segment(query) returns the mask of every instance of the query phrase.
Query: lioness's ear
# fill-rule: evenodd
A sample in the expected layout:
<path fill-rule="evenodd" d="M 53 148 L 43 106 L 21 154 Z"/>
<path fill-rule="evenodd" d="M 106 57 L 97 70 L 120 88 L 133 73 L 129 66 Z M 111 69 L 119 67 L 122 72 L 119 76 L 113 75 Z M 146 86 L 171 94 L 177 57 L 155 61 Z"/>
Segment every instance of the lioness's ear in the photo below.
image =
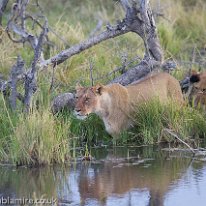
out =
<path fill-rule="evenodd" d="M 76 92 L 77 91 L 83 88 L 78 82 L 75 87 Z"/>
<path fill-rule="evenodd" d="M 103 85 L 99 84 L 97 84 L 97 85 L 93 87 L 93 92 L 99 95 L 103 94 L 102 93 Z"/>
<path fill-rule="evenodd" d="M 199 82 L 200 80 L 200 74 L 197 72 L 193 70 L 191 73 L 190 80 L 191 83 Z"/>

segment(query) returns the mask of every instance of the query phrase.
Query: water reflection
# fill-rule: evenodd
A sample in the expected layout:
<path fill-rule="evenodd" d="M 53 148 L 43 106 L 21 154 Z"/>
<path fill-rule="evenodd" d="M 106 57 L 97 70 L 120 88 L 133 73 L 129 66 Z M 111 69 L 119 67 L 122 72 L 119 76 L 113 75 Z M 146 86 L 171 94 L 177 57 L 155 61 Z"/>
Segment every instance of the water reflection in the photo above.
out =
<path fill-rule="evenodd" d="M 94 162 L 76 163 L 69 167 L 65 168 L 56 167 L 56 168 L 29 169 L 23 168 L 16 170 L 12 168 L 0 167 L 0 197 L 35 197 L 39 198 L 43 196 L 49 198 L 58 198 L 58 205 L 116 205 L 120 206 L 131 205 L 151 206 L 172 205 L 205 205 L 206 199 L 206 164 L 202 162 L 193 161 L 189 158 L 179 156 L 174 158 L 168 152 L 159 151 L 155 148 L 127 148 L 94 150 L 93 155 L 98 159 Z"/>

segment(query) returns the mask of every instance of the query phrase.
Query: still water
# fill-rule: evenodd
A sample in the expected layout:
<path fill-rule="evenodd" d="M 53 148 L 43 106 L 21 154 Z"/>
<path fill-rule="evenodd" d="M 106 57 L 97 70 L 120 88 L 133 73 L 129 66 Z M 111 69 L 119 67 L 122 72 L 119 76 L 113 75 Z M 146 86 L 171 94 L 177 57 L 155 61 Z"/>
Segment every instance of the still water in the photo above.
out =
<path fill-rule="evenodd" d="M 44 198 L 58 200 L 53 205 L 63 205 L 114 206 L 182 206 L 206 206 L 206 161 L 196 160 L 187 154 L 178 153 L 163 151 L 159 148 L 155 147 L 140 147 L 138 148 L 107 148 L 92 150 L 92 156 L 97 158 L 91 162 L 84 162 L 78 161 L 63 167 L 58 167 L 34 169 L 6 167 L 0 167 L 0 198 L 31 198 L 36 199 Z"/>

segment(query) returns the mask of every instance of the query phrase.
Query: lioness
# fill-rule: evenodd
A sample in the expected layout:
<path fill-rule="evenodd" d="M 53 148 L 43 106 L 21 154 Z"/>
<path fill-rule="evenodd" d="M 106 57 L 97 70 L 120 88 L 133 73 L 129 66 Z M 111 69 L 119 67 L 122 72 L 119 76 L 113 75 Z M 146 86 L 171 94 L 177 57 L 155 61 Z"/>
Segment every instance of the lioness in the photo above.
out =
<path fill-rule="evenodd" d="M 118 84 L 113 84 L 105 86 L 101 85 L 97 85 L 92 87 L 86 88 L 79 86 L 76 87 L 76 97 L 75 112 L 78 118 L 83 119 L 91 113 L 96 113 L 103 121 L 107 132 L 113 136 L 117 136 L 122 130 L 126 129 L 132 125 L 132 117 L 135 112 L 133 108 L 137 108 L 139 104 L 145 103 L 155 98 L 159 99 L 160 103 L 164 103 L 171 99 L 175 101 L 179 104 L 183 104 L 183 97 L 179 83 L 176 79 L 167 73 L 157 73 L 144 79 L 136 84 L 125 86 Z"/>
<path fill-rule="evenodd" d="M 206 72 L 201 73 L 195 72 L 197 71 L 192 71 L 192 73 L 190 77 L 190 81 L 191 85 L 189 89 L 188 94 L 189 100 L 194 102 L 194 106 L 196 107 L 200 107 L 206 110 Z"/>

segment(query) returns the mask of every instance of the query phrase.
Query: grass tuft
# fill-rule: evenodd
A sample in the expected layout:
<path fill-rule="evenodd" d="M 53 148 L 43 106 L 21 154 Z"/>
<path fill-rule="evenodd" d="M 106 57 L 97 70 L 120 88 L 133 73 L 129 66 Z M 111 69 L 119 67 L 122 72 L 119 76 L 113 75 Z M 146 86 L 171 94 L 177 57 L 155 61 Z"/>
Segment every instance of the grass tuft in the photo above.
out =
<path fill-rule="evenodd" d="M 138 110 L 136 118 L 137 128 L 136 132 L 140 135 L 144 144 L 152 144 L 161 141 L 164 134 L 162 134 L 163 129 L 166 128 L 171 130 L 177 134 L 181 139 L 185 140 L 189 140 L 192 138 L 201 138 L 206 136 L 206 120 L 204 114 L 200 112 L 189 106 L 179 106 L 173 102 L 166 105 L 162 105 L 157 101 L 153 101 L 141 106 Z"/>
<path fill-rule="evenodd" d="M 69 122 L 65 122 L 58 119 L 53 116 L 50 112 L 46 111 L 40 112 L 34 111 L 28 116 L 21 115 L 18 123 L 11 138 L 11 143 L 9 149 L 9 151 L 12 161 L 18 165 L 24 164 L 33 166 L 34 165 L 41 165 L 55 163 L 64 163 L 68 156 L 69 152 Z"/>

